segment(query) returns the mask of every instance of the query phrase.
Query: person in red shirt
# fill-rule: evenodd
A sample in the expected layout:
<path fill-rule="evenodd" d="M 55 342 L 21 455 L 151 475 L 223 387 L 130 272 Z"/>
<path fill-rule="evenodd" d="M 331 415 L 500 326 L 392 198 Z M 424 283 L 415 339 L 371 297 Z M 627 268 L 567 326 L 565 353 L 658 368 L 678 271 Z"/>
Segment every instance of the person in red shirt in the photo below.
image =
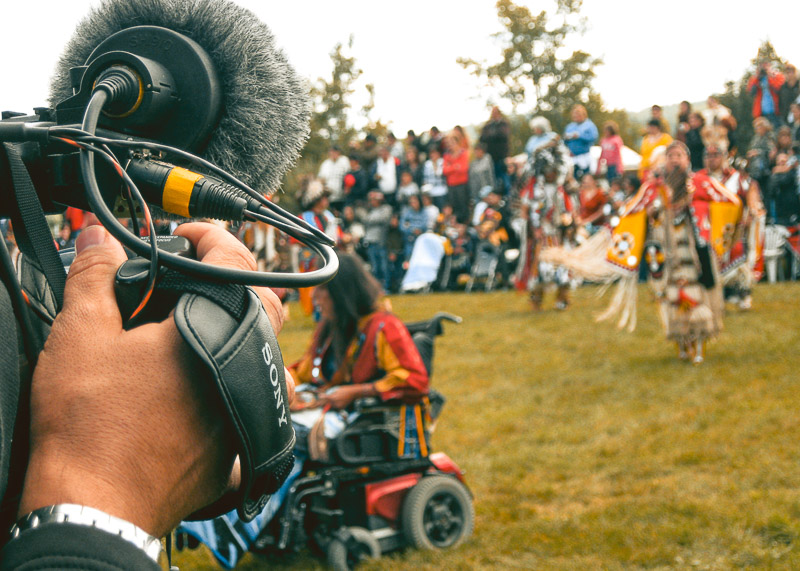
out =
<path fill-rule="evenodd" d="M 465 148 L 463 138 L 458 131 L 453 130 L 445 138 L 445 145 L 446 149 L 443 159 L 443 172 L 448 188 L 448 202 L 452 206 L 458 222 L 464 224 L 470 223 L 470 201 L 469 190 L 467 185 L 469 177 L 469 154 Z"/>
<path fill-rule="evenodd" d="M 757 71 L 748 81 L 747 88 L 748 92 L 753 95 L 753 102 L 752 115 L 754 119 L 763 116 L 770 120 L 775 128 L 780 127 L 782 118 L 779 116 L 780 104 L 779 92 L 785 80 L 783 74 L 774 70 L 770 62 L 766 61 L 760 61 Z"/>
<path fill-rule="evenodd" d="M 65 213 L 65 217 L 72 234 L 73 239 L 77 237 L 77 236 L 84 227 L 85 218 L 84 215 L 84 211 L 73 207 L 68 207 Z"/>
<path fill-rule="evenodd" d="M 616 122 L 612 121 L 608 121 L 604 124 L 603 131 L 603 137 L 600 142 L 601 152 L 598 161 L 596 176 L 604 176 L 609 183 L 621 176 L 624 171 L 621 153 L 624 144 L 619 134 L 619 128 Z"/>

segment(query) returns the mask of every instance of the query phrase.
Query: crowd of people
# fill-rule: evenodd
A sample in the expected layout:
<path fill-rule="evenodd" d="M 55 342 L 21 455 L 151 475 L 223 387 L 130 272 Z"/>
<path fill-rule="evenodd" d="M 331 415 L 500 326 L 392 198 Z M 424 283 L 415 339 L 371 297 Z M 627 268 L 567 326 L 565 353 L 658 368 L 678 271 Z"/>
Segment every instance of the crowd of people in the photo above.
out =
<path fill-rule="evenodd" d="M 787 65 L 781 73 L 765 61 L 752 81 L 754 135 L 750 141 L 737 138 L 737 123 L 732 112 L 711 95 L 705 108 L 695 110 L 687 100 L 681 103 L 674 129 L 666 119 L 660 106 L 654 104 L 639 145 L 640 163 L 634 166 L 622 164 L 623 143 L 617 124 L 609 120 L 599 130 L 580 103 L 572 108 L 571 121 L 561 133 L 555 132 L 545 117 L 534 117 L 530 122 L 532 134 L 521 155 L 510 155 L 510 123 L 496 107 L 473 141 L 460 125 L 443 134 L 436 126 L 421 136 L 410 130 L 402 142 L 391 133 L 382 141 L 369 134 L 345 150 L 333 146 L 317 174 L 306 178 L 298 195 L 304 218 L 337 239 L 341 249 L 362 255 L 387 293 L 399 291 L 418 237 L 429 232 L 444 237 L 454 270 L 450 280 L 436 284 L 444 288 L 464 287 L 480 243 L 489 240 L 516 255 L 499 258 L 497 283 L 531 290 L 534 307 L 540 307 L 543 285 L 554 281 L 558 288 L 557 307 L 566 308 L 569 276 L 555 268 L 531 266 L 532 253 L 524 249 L 567 243 L 579 244 L 608 222 L 614 214 L 652 175 L 673 140 L 687 145 L 692 171 L 702 171 L 719 154 L 723 162 L 717 168 L 720 178 L 729 178 L 731 173 L 755 183 L 766 211 L 766 222 L 792 227 L 800 223 L 800 100 L 800 87 L 794 66 Z M 590 155 L 594 146 L 600 146 L 599 157 Z"/>
<path fill-rule="evenodd" d="M 748 141 L 738 136 L 736 118 L 712 95 L 704 108 L 694 109 L 687 100 L 680 103 L 676 124 L 671 126 L 660 106 L 654 104 L 638 145 L 640 160 L 637 165 L 623 165 L 623 143 L 618 125 L 609 120 L 598 129 L 583 106 L 577 103 L 571 110 L 571 121 L 561 133 L 555 132 L 546 118 L 539 116 L 530 119 L 531 135 L 520 154 L 511 156 L 511 123 L 496 106 L 472 142 L 466 129 L 458 125 L 444 133 L 434 126 L 420 136 L 410 130 L 403 141 L 390 132 L 381 141 L 371 133 L 343 148 L 332 146 L 317 172 L 303 178 L 297 197 L 301 217 L 333 237 L 341 250 L 362 256 L 386 292 L 400 292 L 403 278 L 408 271 L 417 238 L 430 232 L 443 238 L 451 264 L 450 277 L 435 284 L 442 289 L 463 288 L 473 268 L 481 242 L 489 241 L 501 252 L 515 252 L 498 260 L 496 284 L 530 290 L 533 307 L 540 307 L 543 285 L 555 281 L 559 290 L 557 307 L 566 308 L 569 277 L 557 269 L 531 264 L 533 254 L 524 248 L 582 242 L 607 223 L 615 211 L 647 181 L 672 140 L 686 144 L 693 172 L 707 168 L 708 154 L 722 153 L 725 172 L 734 170 L 757 184 L 766 212 L 766 222 L 793 228 L 800 224 L 800 80 L 793 64 L 779 70 L 763 61 L 748 86 L 754 102 L 752 110 L 754 136 Z M 307 271 L 315 267 L 314 253 L 278 232 L 241 225 L 235 230 L 257 256 L 263 270 Z M 53 226 L 60 248 L 71 246 L 85 222 L 84 213 L 70 208 L 60 225 Z M 311 307 L 310 291 L 300 293 L 306 307 Z M 592 147 L 599 147 L 599 154 L 591 155 Z"/>

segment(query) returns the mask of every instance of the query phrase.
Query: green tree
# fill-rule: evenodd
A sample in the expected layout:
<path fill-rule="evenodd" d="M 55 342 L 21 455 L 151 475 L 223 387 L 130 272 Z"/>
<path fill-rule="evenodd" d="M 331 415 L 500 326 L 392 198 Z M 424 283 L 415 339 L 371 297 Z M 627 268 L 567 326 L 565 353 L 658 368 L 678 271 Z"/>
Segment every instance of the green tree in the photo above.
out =
<path fill-rule="evenodd" d="M 304 152 L 313 158 L 322 160 L 328 147 L 333 144 L 345 147 L 356 136 L 356 131 L 350 123 L 349 115 L 351 107 L 350 98 L 355 90 L 354 85 L 364 72 L 357 65 L 355 58 L 348 53 L 353 47 L 353 36 L 350 36 L 346 47 L 338 43 L 330 54 L 333 66 L 330 79 L 319 78 L 312 88 L 311 93 L 314 104 L 311 120 L 311 138 Z M 372 86 L 367 86 L 368 91 L 372 92 Z M 320 149 L 322 154 L 317 154 Z"/>
<path fill-rule="evenodd" d="M 498 89 L 499 96 L 510 101 L 515 114 L 523 104 L 531 115 L 543 115 L 550 120 L 555 130 L 559 131 L 569 122 L 569 110 L 575 103 L 584 103 L 591 116 L 602 110 L 602 101 L 592 88 L 591 82 L 595 76 L 594 68 L 603 62 L 580 50 L 567 54 L 566 41 L 569 36 L 583 32 L 585 22 L 578 16 L 583 0 L 555 0 L 555 13 L 542 11 L 535 15 L 526 7 L 515 4 L 512 0 L 498 0 L 496 4 L 498 18 L 504 29 L 493 35 L 501 46 L 501 61 L 492 64 L 459 57 L 459 64 L 476 76 Z"/>
<path fill-rule="evenodd" d="M 287 175 L 284 186 L 289 195 L 288 202 L 292 202 L 302 177 L 310 173 L 316 173 L 331 146 L 336 144 L 345 150 L 358 133 L 350 121 L 351 104 L 350 99 L 355 90 L 355 84 L 361 76 L 363 72 L 358 66 L 355 58 L 351 54 L 354 38 L 350 36 L 346 46 L 338 42 L 330 53 L 332 68 L 329 78 L 319 78 L 311 85 L 311 94 L 313 107 L 310 122 L 311 134 L 294 169 Z M 372 86 L 367 86 L 368 91 L 372 93 Z"/>

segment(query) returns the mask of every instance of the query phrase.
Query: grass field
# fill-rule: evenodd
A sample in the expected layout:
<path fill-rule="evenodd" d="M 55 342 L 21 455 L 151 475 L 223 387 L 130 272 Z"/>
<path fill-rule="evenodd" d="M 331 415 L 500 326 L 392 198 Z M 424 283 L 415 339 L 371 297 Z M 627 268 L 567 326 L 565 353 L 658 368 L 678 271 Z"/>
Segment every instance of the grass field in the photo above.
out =
<path fill-rule="evenodd" d="M 462 325 L 446 324 L 446 334 L 437 343 L 433 384 L 449 399 L 435 433 L 434 447 L 448 453 L 464 470 L 475 497 L 476 529 L 472 538 L 460 548 L 439 553 L 406 551 L 362 566 L 366 570 L 421 569 L 800 569 L 800 392 L 798 388 L 800 284 L 759 285 L 754 293 L 754 307 L 749 313 L 729 312 L 722 335 L 709 346 L 706 363 L 698 367 L 677 360 L 675 348 L 663 341 L 652 297 L 645 287 L 640 288 L 639 325 L 634 333 L 619 332 L 610 324 L 594 324 L 593 314 L 605 305 L 589 286 L 576 291 L 569 311 L 555 312 L 549 295 L 543 312 L 532 314 L 524 297 L 513 292 L 437 294 L 393 297 L 394 310 L 405 320 L 423 319 L 442 309 L 463 316 Z M 307 343 L 313 324 L 293 305 L 292 317 L 279 339 L 287 362 L 298 357 Z M 321 563 L 303 553 L 281 560 L 247 557 L 240 569 L 322 569 Z M 181 553 L 175 558 L 182 569 L 216 569 L 204 553 Z"/>

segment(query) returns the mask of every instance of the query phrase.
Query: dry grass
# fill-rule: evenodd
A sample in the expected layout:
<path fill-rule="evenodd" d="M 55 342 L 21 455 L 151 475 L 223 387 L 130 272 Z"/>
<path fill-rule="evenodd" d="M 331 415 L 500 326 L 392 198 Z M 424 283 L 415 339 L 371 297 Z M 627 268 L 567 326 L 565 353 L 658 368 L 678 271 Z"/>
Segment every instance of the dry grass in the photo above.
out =
<path fill-rule="evenodd" d="M 509 292 L 394 297 L 395 311 L 405 319 L 416 320 L 444 309 L 464 316 L 463 325 L 449 325 L 437 345 L 434 384 L 449 398 L 437 430 L 435 445 L 459 462 L 475 495 L 476 533 L 463 547 L 441 553 L 406 551 L 363 566 L 364 570 L 412 569 L 796 569 L 800 567 L 800 395 L 798 388 L 800 284 L 759 285 L 752 312 L 730 312 L 722 336 L 709 347 L 707 362 L 699 368 L 676 360 L 674 348 L 663 341 L 650 294 L 643 286 L 640 292 L 639 328 L 632 334 L 618 332 L 609 324 L 595 324 L 591 316 L 602 307 L 591 288 L 580 288 L 569 311 L 530 313 L 524 297 Z M 300 356 L 313 325 L 293 306 L 293 316 L 280 338 L 287 361 Z M 320 563 L 303 553 L 296 557 L 277 561 L 248 557 L 241 569 L 323 568 Z M 177 562 L 185 569 L 214 568 L 182 553 Z"/>

